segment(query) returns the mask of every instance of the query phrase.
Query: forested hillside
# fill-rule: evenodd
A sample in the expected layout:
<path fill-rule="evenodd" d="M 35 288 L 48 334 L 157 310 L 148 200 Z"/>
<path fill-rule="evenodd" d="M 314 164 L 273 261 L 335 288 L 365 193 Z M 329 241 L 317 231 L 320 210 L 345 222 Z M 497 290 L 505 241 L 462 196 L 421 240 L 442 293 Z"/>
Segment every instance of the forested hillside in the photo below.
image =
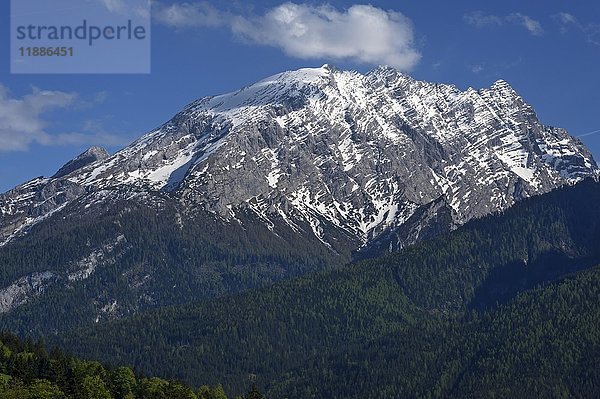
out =
<path fill-rule="evenodd" d="M 132 364 L 143 372 L 158 373 L 194 384 L 222 382 L 235 392 L 242 392 L 244 377 L 252 373 L 266 390 L 269 397 L 387 398 L 406 397 L 589 397 L 598 396 L 600 351 L 600 269 L 600 183 L 588 181 L 521 202 L 502 214 L 475 221 L 450 234 L 377 259 L 217 300 L 162 309 L 128 319 L 78 330 L 53 339 L 78 353 L 107 361 Z"/>
<path fill-rule="evenodd" d="M 0 249 L 0 288 L 0 318 L 0 328 L 24 334 L 42 335 L 127 316 L 146 309 L 218 297 L 252 287 L 263 286 L 282 279 L 339 266 L 350 260 L 350 245 L 340 237 L 339 246 L 332 251 L 316 244 L 316 238 L 281 228 L 276 236 L 252 215 L 240 216 L 242 223 L 225 223 L 216 216 L 202 210 L 184 211 L 166 195 L 157 195 L 151 201 L 153 206 L 133 201 L 122 201 L 104 209 L 101 204 L 57 214 L 44 223 L 35 226 L 25 237 Z"/>

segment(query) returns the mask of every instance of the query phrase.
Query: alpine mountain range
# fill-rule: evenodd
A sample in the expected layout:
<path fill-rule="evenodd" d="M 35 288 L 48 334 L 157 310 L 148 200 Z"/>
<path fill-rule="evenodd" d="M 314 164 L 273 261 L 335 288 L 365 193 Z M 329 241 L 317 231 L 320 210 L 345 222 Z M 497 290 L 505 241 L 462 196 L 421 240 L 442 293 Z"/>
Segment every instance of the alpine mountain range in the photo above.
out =
<path fill-rule="evenodd" d="M 9 258 L 12 248 L 54 246 L 52 258 L 23 268 L 24 259 L 10 258 L 15 267 L 3 273 L 0 290 L 0 312 L 10 315 L 24 306 L 42 307 L 44 298 L 55 294 L 67 303 L 69 294 L 80 285 L 94 286 L 73 314 L 84 315 L 75 325 L 126 315 L 141 309 L 219 295 L 327 267 L 361 257 L 398 249 L 452 230 L 473 219 L 505 210 L 520 200 L 600 174 L 589 149 L 563 129 L 542 124 L 529 104 L 505 81 L 498 80 L 488 88 L 461 90 L 452 85 L 420 81 L 384 65 L 364 74 L 326 66 L 280 73 L 231 93 L 198 99 L 161 126 L 112 155 L 95 146 L 66 164 L 51 177 L 39 177 L 0 195 L 0 250 Z M 142 208 L 150 211 L 157 222 L 186 236 L 153 255 L 154 248 L 128 233 L 124 216 Z M 228 236 L 239 253 L 235 258 L 220 255 L 188 255 L 193 237 L 199 237 L 197 252 L 209 246 L 210 237 Z M 268 255 L 268 249 L 247 255 L 253 239 L 282 249 L 280 257 Z M 65 251 L 57 242 L 72 233 L 75 250 Z M 86 230 L 107 220 L 103 233 L 86 236 Z M 168 276 L 161 275 L 161 261 L 173 269 Z M 99 277 L 110 268 L 116 280 Z M 187 291 L 178 293 L 186 283 Z"/>

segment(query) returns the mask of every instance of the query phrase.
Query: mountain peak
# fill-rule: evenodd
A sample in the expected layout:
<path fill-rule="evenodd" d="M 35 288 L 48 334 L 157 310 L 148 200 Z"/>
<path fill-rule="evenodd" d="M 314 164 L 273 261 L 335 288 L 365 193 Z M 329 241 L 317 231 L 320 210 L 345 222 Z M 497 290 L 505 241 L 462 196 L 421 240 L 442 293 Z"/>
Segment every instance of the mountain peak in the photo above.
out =
<path fill-rule="evenodd" d="M 489 87 L 496 90 L 508 90 L 512 92 L 516 92 L 508 82 L 502 79 L 498 79 Z"/>
<path fill-rule="evenodd" d="M 68 162 L 59 169 L 52 177 L 55 178 L 63 177 L 92 163 L 106 159 L 109 157 L 109 153 L 103 148 L 98 146 L 92 146 L 82 153 Z"/>
<path fill-rule="evenodd" d="M 374 69 L 370 72 L 384 74 L 398 74 L 400 73 L 397 69 L 392 67 L 388 65 L 379 65 Z"/>
<path fill-rule="evenodd" d="M 437 220 L 431 204 L 441 197 L 448 206 L 439 207 L 443 220 L 454 226 L 495 211 L 505 209 L 524 197 L 539 194 L 598 173 L 592 155 L 582 144 L 562 130 L 541 123 L 533 111 L 504 80 L 499 80 L 487 89 L 461 91 L 455 86 L 416 80 L 388 66 L 381 66 L 364 75 L 355 71 L 339 71 L 327 64 L 321 67 L 282 72 L 233 92 L 197 100 L 164 125 L 146 134 L 129 146 L 110 157 L 101 148 L 91 148 L 60 169 L 54 177 L 61 177 L 80 192 L 115 189 L 115 196 L 130 191 L 142 194 L 157 191 L 172 192 L 187 205 L 198 206 L 229 220 L 245 212 L 254 213 L 269 225 L 284 224 L 294 230 L 303 225 L 327 246 L 334 242 L 324 231 L 339 231 L 355 240 L 367 242 L 388 229 L 404 225 L 409 220 Z M 23 198 L 16 195 L 6 200 L 6 211 L 14 213 L 25 207 Z M 44 204 L 63 204 L 66 200 L 61 197 Z"/>
<path fill-rule="evenodd" d="M 98 146 L 91 146 L 85 151 L 77 157 L 94 156 L 98 158 L 99 159 L 103 159 L 108 158 L 109 154 L 105 148 Z"/>

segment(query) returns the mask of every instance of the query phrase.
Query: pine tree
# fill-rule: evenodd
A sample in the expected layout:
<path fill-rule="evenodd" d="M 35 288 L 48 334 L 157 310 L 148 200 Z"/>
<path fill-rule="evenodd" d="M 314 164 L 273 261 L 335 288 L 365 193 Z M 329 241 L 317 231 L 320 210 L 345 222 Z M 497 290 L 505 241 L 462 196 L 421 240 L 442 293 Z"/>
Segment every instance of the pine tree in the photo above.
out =
<path fill-rule="evenodd" d="M 248 394 L 246 399 L 265 399 L 265 397 L 259 392 L 257 387 L 254 383 L 249 393 Z"/>

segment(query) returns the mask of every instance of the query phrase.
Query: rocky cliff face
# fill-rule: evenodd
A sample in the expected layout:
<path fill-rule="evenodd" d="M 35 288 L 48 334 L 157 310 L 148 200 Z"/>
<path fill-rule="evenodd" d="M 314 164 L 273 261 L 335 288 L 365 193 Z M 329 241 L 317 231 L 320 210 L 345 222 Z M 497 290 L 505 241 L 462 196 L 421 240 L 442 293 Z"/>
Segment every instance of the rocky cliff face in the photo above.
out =
<path fill-rule="evenodd" d="M 485 214 L 507 208 L 520 199 L 597 174 L 597 167 L 588 149 L 562 129 L 543 125 L 529 105 L 503 80 L 486 89 L 461 91 L 454 86 L 417 81 L 389 67 L 380 67 L 365 75 L 350 71 L 343 71 L 327 66 L 281 73 L 229 94 L 199 99 L 168 122 L 110 157 L 100 149 L 92 149 L 67 164 L 50 179 L 39 178 L 0 196 L 0 238 L 6 242 L 53 212 L 89 192 L 106 192 L 103 198 L 125 191 L 138 195 L 154 191 L 167 191 L 181 203 L 215 212 L 225 220 L 235 220 L 238 212 L 254 211 L 267 225 L 282 221 L 293 230 L 307 224 L 324 245 L 332 244 L 325 232 L 336 228 L 366 244 L 383 233 L 402 231 L 390 245 L 397 248 L 419 239 L 428 221 L 437 220 L 448 229 Z"/>

